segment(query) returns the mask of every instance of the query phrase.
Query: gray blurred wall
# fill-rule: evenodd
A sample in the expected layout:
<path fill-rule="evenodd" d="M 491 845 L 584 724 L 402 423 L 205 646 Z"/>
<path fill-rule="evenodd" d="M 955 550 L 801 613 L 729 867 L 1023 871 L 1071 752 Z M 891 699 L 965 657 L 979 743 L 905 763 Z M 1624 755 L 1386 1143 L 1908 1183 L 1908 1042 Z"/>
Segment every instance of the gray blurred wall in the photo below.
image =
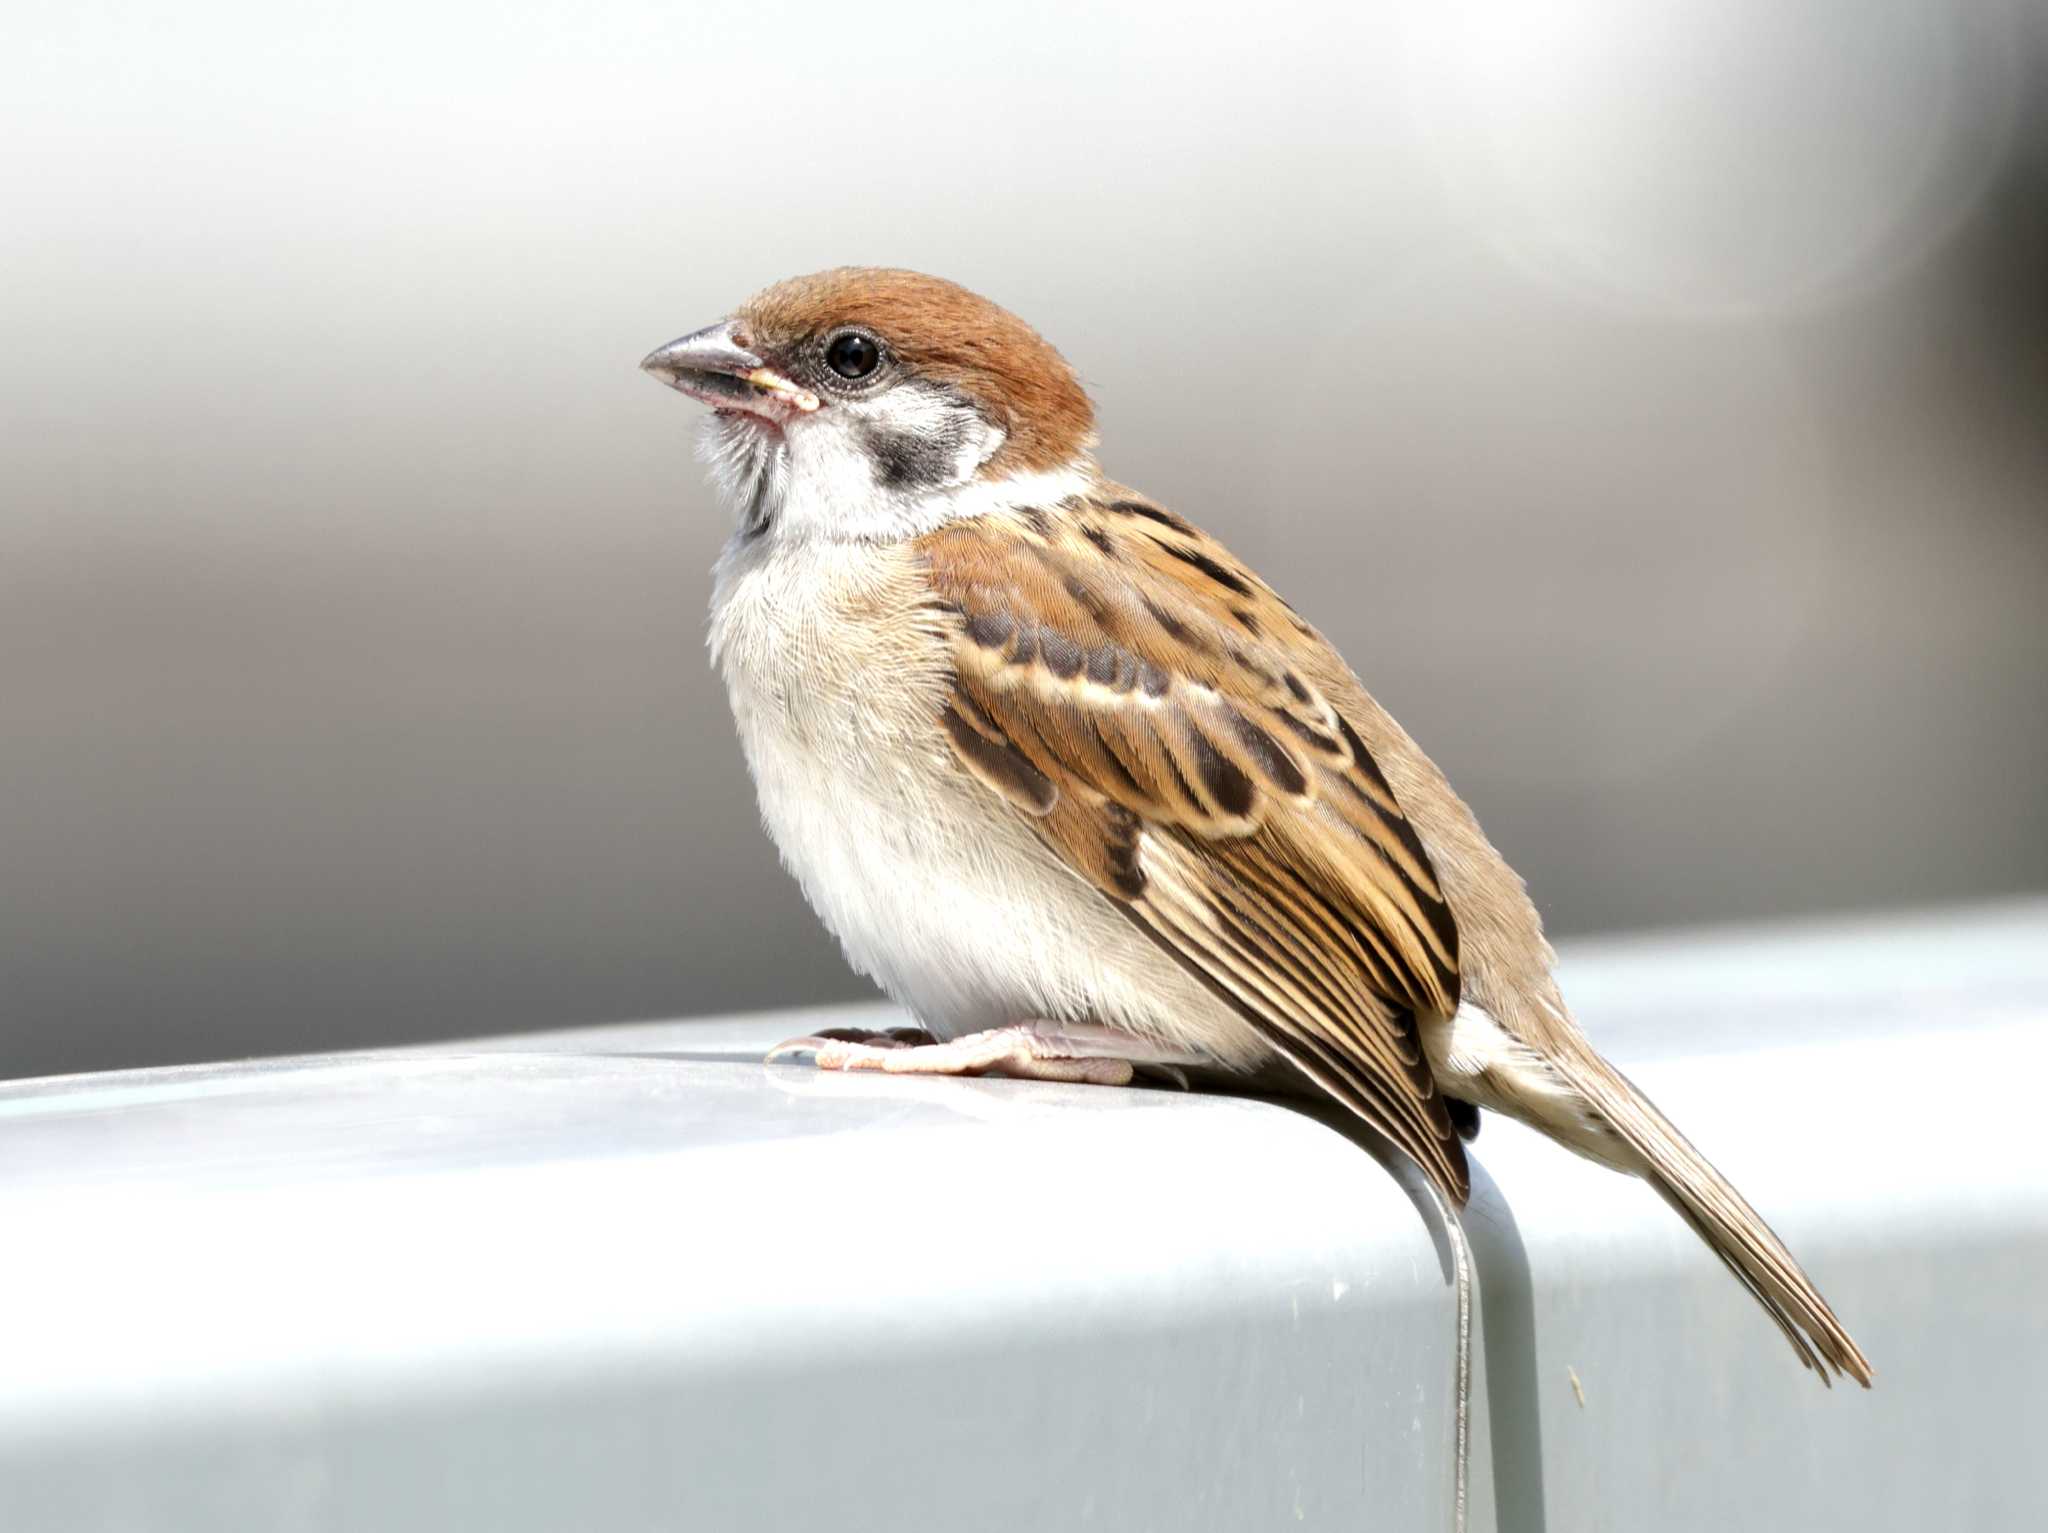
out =
<path fill-rule="evenodd" d="M 294 1050 L 860 995 L 762 837 L 702 638 L 709 565 L 726 530 L 693 458 L 694 411 L 635 372 L 637 357 L 778 276 L 849 260 L 951 274 L 1022 312 L 1068 352 L 1099 399 L 1106 466 L 1215 529 L 1321 624 L 1466 793 L 1562 933 L 1976 897 L 2048 884 L 2048 90 L 2048 30 L 2040 5 L 1849 0 L 1315 8 L 495 4 L 9 6 L 0 93 L 0 1075 Z"/>

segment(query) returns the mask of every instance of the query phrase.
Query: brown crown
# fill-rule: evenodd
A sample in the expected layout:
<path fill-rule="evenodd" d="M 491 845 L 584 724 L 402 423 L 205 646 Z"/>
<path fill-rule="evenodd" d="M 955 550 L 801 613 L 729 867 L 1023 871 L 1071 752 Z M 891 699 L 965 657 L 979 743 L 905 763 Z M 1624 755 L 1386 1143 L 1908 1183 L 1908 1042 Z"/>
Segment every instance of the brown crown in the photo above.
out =
<path fill-rule="evenodd" d="M 737 314 L 757 349 L 771 353 L 842 326 L 858 325 L 875 333 L 916 374 L 958 388 L 974 399 L 1007 434 L 1005 445 L 983 470 L 984 475 L 1055 469 L 1085 453 L 1094 445 L 1093 407 L 1070 366 L 1036 331 L 1005 309 L 952 282 L 901 269 L 844 267 L 782 281 L 749 299 Z"/>

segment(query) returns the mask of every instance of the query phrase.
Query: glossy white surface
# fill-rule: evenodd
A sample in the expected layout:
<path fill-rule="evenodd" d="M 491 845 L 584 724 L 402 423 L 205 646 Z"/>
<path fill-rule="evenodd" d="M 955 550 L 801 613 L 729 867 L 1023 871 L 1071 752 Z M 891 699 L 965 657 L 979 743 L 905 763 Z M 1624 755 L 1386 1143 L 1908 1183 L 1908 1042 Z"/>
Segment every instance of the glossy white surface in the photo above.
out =
<path fill-rule="evenodd" d="M 428 1050 L 29 1081 L 0 1089 L 0 1526 L 13 1530 L 108 1528 L 1432 1528 L 1446 1526 L 1450 1296 L 1426 1221 L 1369 1153 L 1304 1112 L 1266 1101 L 999 1082 L 837 1079 L 755 1062 L 763 1047 L 817 1015 L 642 1025 Z M 2048 1061 L 2048 903 L 1944 917 L 1597 946 L 1566 954 L 1566 978 L 1596 1036 L 1744 1188 L 1801 1255 L 1878 1366 L 1877 1390 L 1819 1389 L 1737 1288 L 1651 1195 L 1489 1117 L 1470 1225 L 1481 1278 L 1474 1526 L 1507 1528 L 2040 1527 L 2048 1510 L 2031 1464 L 2048 1330 L 2035 1296 L 2048 1260 L 2048 1170 L 2024 1100 Z"/>

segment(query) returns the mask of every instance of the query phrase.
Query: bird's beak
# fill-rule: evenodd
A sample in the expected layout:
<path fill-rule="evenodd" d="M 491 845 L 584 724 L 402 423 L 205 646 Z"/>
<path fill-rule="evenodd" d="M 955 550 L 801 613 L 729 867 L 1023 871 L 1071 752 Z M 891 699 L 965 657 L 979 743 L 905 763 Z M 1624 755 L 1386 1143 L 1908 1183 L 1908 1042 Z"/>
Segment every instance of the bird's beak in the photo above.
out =
<path fill-rule="evenodd" d="M 746 344 L 738 321 L 730 319 L 672 341 L 647 355 L 640 367 L 675 389 L 724 411 L 743 411 L 776 421 L 793 413 L 808 413 L 819 409 L 819 397 L 769 367 Z"/>

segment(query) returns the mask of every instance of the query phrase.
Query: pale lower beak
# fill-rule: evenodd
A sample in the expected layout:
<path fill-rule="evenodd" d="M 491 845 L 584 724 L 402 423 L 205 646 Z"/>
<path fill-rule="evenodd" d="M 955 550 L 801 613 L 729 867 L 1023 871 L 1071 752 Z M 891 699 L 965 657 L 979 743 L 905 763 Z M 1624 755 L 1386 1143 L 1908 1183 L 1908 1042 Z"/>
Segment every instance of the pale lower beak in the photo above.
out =
<path fill-rule="evenodd" d="M 720 409 L 738 409 L 776 419 L 790 408 L 807 413 L 820 407 L 817 396 L 766 366 L 762 358 L 740 343 L 738 321 L 727 320 L 667 343 L 644 358 L 641 367 L 673 388 Z"/>

